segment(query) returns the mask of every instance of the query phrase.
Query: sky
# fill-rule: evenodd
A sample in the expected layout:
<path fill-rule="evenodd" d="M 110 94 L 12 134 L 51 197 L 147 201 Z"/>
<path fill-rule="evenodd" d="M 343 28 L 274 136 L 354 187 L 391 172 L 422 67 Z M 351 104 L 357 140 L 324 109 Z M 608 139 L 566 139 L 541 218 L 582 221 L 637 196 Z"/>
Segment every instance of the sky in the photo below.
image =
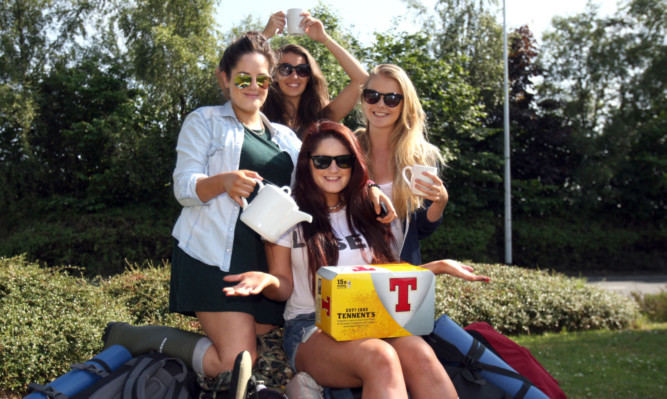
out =
<path fill-rule="evenodd" d="M 394 18 L 406 14 L 408 10 L 401 0 L 322 0 L 331 9 L 336 10 L 341 17 L 343 26 L 359 32 L 357 38 L 365 45 L 373 42 L 373 32 L 387 31 L 392 25 Z M 508 32 L 527 23 L 539 44 L 543 32 L 549 28 L 552 17 L 557 16 L 565 17 L 579 14 L 585 10 L 586 0 L 505 0 Z M 288 0 L 284 2 L 273 0 L 248 0 L 248 2 L 235 0 L 223 0 L 217 14 L 218 22 L 223 32 L 228 29 L 249 14 L 263 22 L 267 21 L 272 13 L 280 10 L 285 11 L 290 8 L 301 8 L 310 9 L 317 4 L 319 0 Z M 592 3 L 599 5 L 599 15 L 610 15 L 616 11 L 618 0 L 592 0 Z M 497 20 L 502 25 L 502 0 L 498 0 Z M 421 0 L 421 3 L 432 9 L 437 0 Z M 405 31 L 413 31 L 417 29 L 407 23 L 400 25 Z"/>

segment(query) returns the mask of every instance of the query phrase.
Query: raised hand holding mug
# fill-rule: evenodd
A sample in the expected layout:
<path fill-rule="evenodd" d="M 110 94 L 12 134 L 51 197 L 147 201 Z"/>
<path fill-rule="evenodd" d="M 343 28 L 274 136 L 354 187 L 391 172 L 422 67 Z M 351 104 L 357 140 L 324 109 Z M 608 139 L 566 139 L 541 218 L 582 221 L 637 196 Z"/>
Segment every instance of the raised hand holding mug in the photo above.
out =
<path fill-rule="evenodd" d="M 422 173 L 425 172 L 435 175 L 437 175 L 437 168 L 435 167 L 423 165 L 413 165 L 404 167 L 402 171 L 402 175 L 404 179 L 409 186 L 411 191 L 414 195 L 423 196 L 428 194 L 420 190 L 416 185 L 416 180 L 419 179 L 429 184 L 433 184 L 434 183 L 433 179 Z M 406 172 L 410 170 L 410 178 L 407 177 Z"/>
<path fill-rule="evenodd" d="M 305 34 L 304 28 L 300 25 L 304 17 L 301 15 L 306 11 L 300 8 L 292 8 L 288 10 L 286 15 L 287 17 L 287 22 L 288 34 L 298 36 Z"/>

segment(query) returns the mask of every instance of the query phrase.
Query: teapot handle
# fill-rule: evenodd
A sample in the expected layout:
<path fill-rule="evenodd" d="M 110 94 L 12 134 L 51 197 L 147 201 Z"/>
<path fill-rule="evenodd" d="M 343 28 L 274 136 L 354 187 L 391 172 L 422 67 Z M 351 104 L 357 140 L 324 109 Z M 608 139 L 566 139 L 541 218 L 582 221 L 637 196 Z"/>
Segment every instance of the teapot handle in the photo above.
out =
<path fill-rule="evenodd" d="M 264 184 L 259 179 L 255 179 L 259 187 L 258 193 L 260 191 L 264 188 Z M 248 205 L 248 203 L 245 197 L 241 197 L 241 198 L 243 205 L 243 209 L 245 209 Z"/>

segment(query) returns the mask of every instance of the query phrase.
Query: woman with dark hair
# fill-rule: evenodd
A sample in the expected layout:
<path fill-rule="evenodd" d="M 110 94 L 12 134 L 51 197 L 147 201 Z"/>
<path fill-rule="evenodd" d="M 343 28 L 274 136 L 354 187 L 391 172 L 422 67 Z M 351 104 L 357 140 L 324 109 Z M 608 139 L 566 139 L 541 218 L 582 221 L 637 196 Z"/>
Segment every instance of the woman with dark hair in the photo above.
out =
<path fill-rule="evenodd" d="M 173 230 L 175 242 L 171 274 L 170 311 L 196 316 L 207 337 L 160 326 L 135 327 L 119 323 L 110 325 L 105 333 L 106 346 L 116 343 L 128 346 L 132 353 L 152 349 L 181 357 L 200 375 L 202 385 L 212 389 L 233 391 L 229 397 L 245 399 L 247 382 L 250 376 L 251 363 L 257 358 L 257 336 L 271 331 L 282 324 L 283 302 L 270 299 L 263 295 L 232 297 L 224 295 L 225 277 L 253 270 L 269 271 L 263 245 L 260 236 L 239 220 L 243 197 L 253 200 L 257 179 L 265 179 L 280 186 L 289 185 L 301 143 L 292 130 L 284 126 L 272 123 L 259 111 L 266 99 L 275 62 L 274 54 L 265 38 L 255 31 L 238 38 L 224 51 L 217 74 L 228 101 L 224 105 L 199 108 L 187 116 L 180 132 L 176 149 L 177 161 L 173 176 L 175 196 L 183 208 Z"/>
<path fill-rule="evenodd" d="M 409 391 L 411 398 L 457 398 L 456 391 L 445 370 L 428 344 L 419 335 L 384 339 L 363 339 L 348 341 L 336 341 L 315 326 L 315 275 L 320 267 L 328 265 L 356 265 L 390 263 L 398 259 L 389 243 L 393 238 L 389 226 L 376 220 L 373 210 L 368 201 L 367 170 L 361 148 L 350 130 L 341 124 L 329 121 L 320 121 L 311 127 L 305 136 L 296 166 L 296 185 L 293 191 L 298 207 L 314 216 L 311 224 L 302 223 L 283 236 L 276 245 L 268 243 L 266 247 L 270 273 L 252 272 L 226 277 L 227 282 L 239 282 L 236 286 L 224 288 L 227 295 L 249 295 L 261 293 L 276 300 L 287 300 L 285 312 L 285 347 L 293 371 L 305 371 L 320 385 L 337 388 L 363 387 L 363 398 L 407 398 Z"/>
<path fill-rule="evenodd" d="M 325 118 L 338 122 L 351 112 L 359 99 L 359 88 L 366 81 L 368 74 L 358 61 L 329 35 L 327 34 L 321 21 L 304 12 L 301 24 L 308 37 L 323 44 L 335 57 L 349 77 L 351 82 L 334 98 L 330 100 L 326 79 L 312 56 L 304 47 L 294 44 L 283 46 L 278 52 L 278 64 L 267 100 L 262 110 L 269 119 L 289 126 L 302 138 L 304 131 L 315 121 Z M 282 32 L 286 19 L 283 11 L 273 14 L 264 31 L 265 37 L 270 38 L 277 32 Z"/>

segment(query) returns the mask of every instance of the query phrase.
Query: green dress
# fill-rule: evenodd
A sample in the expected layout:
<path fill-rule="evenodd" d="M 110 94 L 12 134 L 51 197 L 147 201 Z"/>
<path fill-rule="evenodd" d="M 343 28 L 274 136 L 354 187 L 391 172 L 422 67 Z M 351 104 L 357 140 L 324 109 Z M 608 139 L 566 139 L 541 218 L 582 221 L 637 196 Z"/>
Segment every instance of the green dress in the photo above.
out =
<path fill-rule="evenodd" d="M 178 278 L 171 278 L 172 285 L 170 291 L 170 311 L 191 315 L 198 311 L 232 311 L 252 314 L 258 323 L 281 325 L 283 321 L 284 302 L 277 302 L 260 295 L 244 297 L 227 296 L 221 291 L 224 287 L 237 284 L 223 281 L 223 277 L 229 274 L 238 274 L 250 271 L 268 271 L 264 245 L 259 235 L 238 219 L 236 223 L 230 268 L 229 272 L 223 272 L 218 267 L 207 265 L 190 257 L 175 244 L 172 262 L 172 271 Z M 275 184 L 281 187 L 290 184 L 291 175 L 294 166 L 289 154 L 280 150 L 276 144 L 271 141 L 268 130 L 260 132 L 253 131 L 245 127 L 244 140 L 241 153 L 239 168 L 258 172 L 266 184 Z M 248 199 L 250 203 L 257 193 L 257 187 Z"/>

